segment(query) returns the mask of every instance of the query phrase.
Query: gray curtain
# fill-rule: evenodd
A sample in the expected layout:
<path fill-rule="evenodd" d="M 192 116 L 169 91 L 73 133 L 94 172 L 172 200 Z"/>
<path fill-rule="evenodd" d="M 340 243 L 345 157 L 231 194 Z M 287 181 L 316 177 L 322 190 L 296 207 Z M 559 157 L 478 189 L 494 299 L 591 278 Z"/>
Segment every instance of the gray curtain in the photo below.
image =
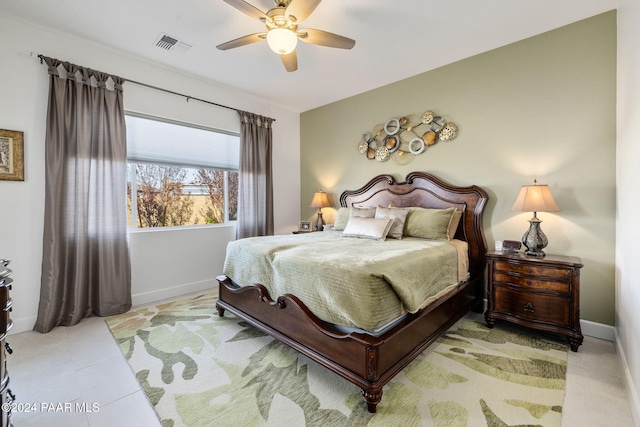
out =
<path fill-rule="evenodd" d="M 242 111 L 238 111 L 241 121 L 240 146 L 240 161 L 238 203 L 237 238 L 270 235 L 274 234 L 273 199 L 272 166 L 272 124 L 274 119 Z"/>
<path fill-rule="evenodd" d="M 58 325 L 70 326 L 91 315 L 106 316 L 124 312 L 131 308 L 131 275 L 127 234 L 126 187 L 126 139 L 122 85 L 124 79 L 50 58 L 42 57 L 48 66 L 50 82 L 46 129 L 45 154 L 46 165 L 44 237 L 41 285 L 38 315 L 34 330 L 46 333 Z"/>

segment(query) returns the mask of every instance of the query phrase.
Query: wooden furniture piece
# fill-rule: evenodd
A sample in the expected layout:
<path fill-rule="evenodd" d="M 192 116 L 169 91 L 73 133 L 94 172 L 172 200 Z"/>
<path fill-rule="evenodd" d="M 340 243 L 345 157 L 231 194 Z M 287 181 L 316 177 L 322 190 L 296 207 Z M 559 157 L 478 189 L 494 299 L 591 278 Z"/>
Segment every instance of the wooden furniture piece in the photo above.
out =
<path fill-rule="evenodd" d="M 363 206 L 381 206 L 443 208 L 455 207 L 463 212 L 455 237 L 468 242 L 470 273 L 469 278 L 445 297 L 411 315 L 382 335 L 377 337 L 360 333 L 341 333 L 315 316 L 295 295 L 287 294 L 272 299 L 265 287 L 259 284 L 239 287 L 228 277 L 219 275 L 219 297 L 217 308 L 220 317 L 227 310 L 361 388 L 369 411 L 373 413 L 381 399 L 383 386 L 387 383 L 474 306 L 479 309 L 484 293 L 483 278 L 486 265 L 486 242 L 483 229 L 483 213 L 488 197 L 486 192 L 477 186 L 459 187 L 450 185 L 426 173 L 414 172 L 407 175 L 405 182 L 397 183 L 391 175 L 379 175 L 358 190 L 342 192 L 340 203 L 342 207 Z"/>
<path fill-rule="evenodd" d="M 12 273 L 12 269 L 6 268 L 11 261 L 0 259 L 0 307 L 2 311 L 0 311 L 0 409 L 0 425 L 3 427 L 12 426 L 11 419 L 11 410 L 15 397 L 9 388 L 9 376 L 6 367 L 6 356 L 5 349 L 10 355 L 13 351 L 6 341 L 7 332 L 10 330 L 13 324 L 9 314 L 12 308 L 12 301 L 9 295 L 12 285 L 13 279 L 9 277 Z"/>
<path fill-rule="evenodd" d="M 489 327 L 493 327 L 497 319 L 509 321 L 524 326 L 539 330 L 565 335 L 575 353 L 584 340 L 581 331 L 579 302 L 580 270 L 583 266 L 579 258 L 559 255 L 547 255 L 543 257 L 529 257 L 520 252 L 498 252 L 487 253 L 488 269 L 488 308 L 484 316 Z"/>

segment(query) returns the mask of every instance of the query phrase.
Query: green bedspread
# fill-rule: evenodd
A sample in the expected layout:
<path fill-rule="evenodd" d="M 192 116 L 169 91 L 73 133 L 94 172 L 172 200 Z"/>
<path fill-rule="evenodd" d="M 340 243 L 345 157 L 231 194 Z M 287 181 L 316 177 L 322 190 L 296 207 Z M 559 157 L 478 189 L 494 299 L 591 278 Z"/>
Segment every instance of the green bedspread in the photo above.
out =
<path fill-rule="evenodd" d="M 407 312 L 416 312 L 431 299 L 466 277 L 466 271 L 459 271 L 458 252 L 466 257 L 466 243 L 457 241 L 448 242 L 411 238 L 399 240 L 389 239 L 382 241 L 342 237 L 341 232 L 328 231 L 303 234 L 247 238 L 229 242 L 223 273 L 240 286 L 259 283 L 265 286 L 273 299 L 288 293 L 295 295 L 319 318 L 328 322 L 373 331 Z"/>

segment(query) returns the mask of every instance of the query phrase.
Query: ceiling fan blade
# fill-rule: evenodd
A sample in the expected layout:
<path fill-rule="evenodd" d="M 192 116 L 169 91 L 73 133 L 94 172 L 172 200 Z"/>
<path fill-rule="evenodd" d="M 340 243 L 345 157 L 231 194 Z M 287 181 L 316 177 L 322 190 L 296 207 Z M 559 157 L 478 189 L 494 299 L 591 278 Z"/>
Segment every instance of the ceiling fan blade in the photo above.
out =
<path fill-rule="evenodd" d="M 286 13 L 288 16 L 292 15 L 296 17 L 298 23 L 299 23 L 306 19 L 316 8 L 321 1 L 322 0 L 292 0 L 286 10 Z"/>
<path fill-rule="evenodd" d="M 299 39 L 305 42 L 318 45 L 336 48 L 347 49 L 353 48 L 355 44 L 355 40 L 332 33 L 315 29 L 305 29 L 297 32 Z"/>
<path fill-rule="evenodd" d="M 266 33 L 255 33 L 250 35 L 245 36 L 232 40 L 216 46 L 220 50 L 227 50 L 258 42 L 266 39 Z"/>
<path fill-rule="evenodd" d="M 297 70 L 298 67 L 296 50 L 294 50 L 290 53 L 285 55 L 280 55 L 283 64 L 288 72 L 292 72 Z"/>
<path fill-rule="evenodd" d="M 269 19 L 266 14 L 255 7 L 248 3 L 243 0 L 222 0 L 230 5 L 251 17 L 260 20 L 265 20 Z"/>

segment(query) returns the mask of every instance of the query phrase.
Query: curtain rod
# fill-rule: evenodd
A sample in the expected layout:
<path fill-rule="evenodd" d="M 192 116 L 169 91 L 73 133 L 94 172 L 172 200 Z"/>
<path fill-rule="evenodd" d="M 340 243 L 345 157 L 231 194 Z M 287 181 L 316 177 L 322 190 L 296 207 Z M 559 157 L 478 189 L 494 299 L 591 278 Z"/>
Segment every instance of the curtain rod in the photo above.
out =
<path fill-rule="evenodd" d="M 166 89 L 140 82 L 125 78 L 124 78 L 126 82 L 132 83 L 138 85 L 156 90 L 186 98 L 187 102 L 190 100 L 194 100 L 212 105 L 223 108 L 229 109 L 237 112 L 241 110 L 235 108 L 220 104 L 210 101 L 187 95 Z"/>
<path fill-rule="evenodd" d="M 238 112 L 243 111 L 232 107 L 210 101 L 173 91 L 159 87 L 144 83 L 133 80 L 123 77 L 122 78 L 127 82 L 156 90 L 186 98 L 187 102 L 191 99 L 208 104 L 223 108 L 232 110 Z M 38 53 L 37 57 L 40 59 L 40 63 L 42 64 L 44 55 Z M 277 120 L 273 119 L 271 120 L 274 122 Z M 32 54 L 33 57 L 33 51 Z"/>

